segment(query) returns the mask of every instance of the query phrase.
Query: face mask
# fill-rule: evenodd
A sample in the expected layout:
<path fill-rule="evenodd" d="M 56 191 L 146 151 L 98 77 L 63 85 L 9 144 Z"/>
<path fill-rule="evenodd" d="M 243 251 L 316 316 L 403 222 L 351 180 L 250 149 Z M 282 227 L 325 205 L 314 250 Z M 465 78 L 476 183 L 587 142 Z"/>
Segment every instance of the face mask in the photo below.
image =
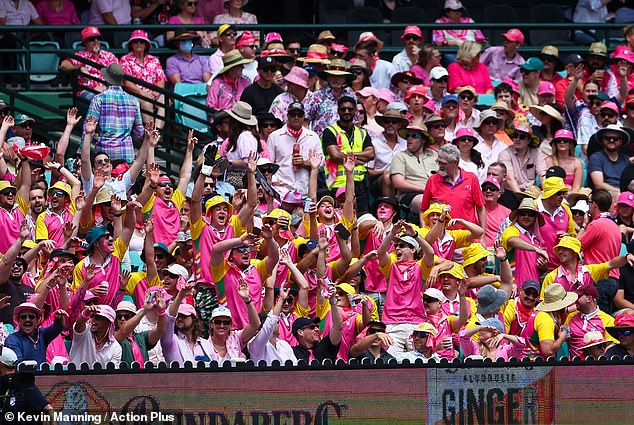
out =
<path fill-rule="evenodd" d="M 181 43 L 180 41 L 179 49 L 184 52 L 189 53 L 192 51 L 193 47 L 193 42 L 191 41 L 182 41 Z"/>

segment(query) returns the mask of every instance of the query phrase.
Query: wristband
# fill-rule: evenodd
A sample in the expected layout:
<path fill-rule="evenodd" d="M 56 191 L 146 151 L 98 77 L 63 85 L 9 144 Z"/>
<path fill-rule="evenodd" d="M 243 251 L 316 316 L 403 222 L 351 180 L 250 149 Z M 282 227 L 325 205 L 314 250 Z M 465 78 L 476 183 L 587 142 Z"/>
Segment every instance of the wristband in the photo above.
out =
<path fill-rule="evenodd" d="M 63 167 L 64 169 L 64 166 L 63 165 L 59 165 L 57 168 L 57 171 L 60 172 Z"/>
<path fill-rule="evenodd" d="M 252 300 L 250 299 L 247 301 L 245 301 L 246 306 L 247 305 L 252 303 Z"/>
<path fill-rule="evenodd" d="M 211 176 L 213 169 L 213 167 L 209 165 L 203 165 L 201 169 L 201 173 L 206 176 L 209 177 Z"/>
<path fill-rule="evenodd" d="M 88 311 L 84 309 L 81 314 L 83 318 L 89 319 L 90 317 L 90 312 L 88 312 Z"/>
<path fill-rule="evenodd" d="M 116 217 L 121 217 L 122 215 L 122 213 L 116 213 L 112 215 Z"/>

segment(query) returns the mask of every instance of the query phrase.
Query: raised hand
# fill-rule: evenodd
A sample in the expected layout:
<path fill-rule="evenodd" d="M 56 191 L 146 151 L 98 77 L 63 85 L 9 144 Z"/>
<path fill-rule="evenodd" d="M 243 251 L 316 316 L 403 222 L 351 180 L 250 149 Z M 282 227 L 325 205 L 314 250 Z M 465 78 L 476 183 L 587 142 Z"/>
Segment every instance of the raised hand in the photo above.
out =
<path fill-rule="evenodd" d="M 122 202 L 120 198 L 115 194 L 113 193 L 111 196 L 111 207 L 115 215 L 120 214 L 121 214 L 122 210 Z"/>
<path fill-rule="evenodd" d="M 254 245 L 258 238 L 257 236 L 251 233 L 249 233 L 244 235 L 240 238 L 244 246 L 252 247 Z"/>
<path fill-rule="evenodd" d="M 188 133 L 188 136 L 187 151 L 192 152 L 193 152 L 194 149 L 198 142 L 198 138 L 194 136 L 194 130 L 190 129 Z"/>
<path fill-rule="evenodd" d="M 82 117 L 81 116 L 77 116 L 78 109 L 75 107 L 71 107 L 71 108 L 67 110 L 66 121 L 67 125 L 73 126 L 73 127 L 79 123 Z"/>
<path fill-rule="evenodd" d="M 239 278 L 238 282 L 239 284 L 237 291 L 241 298 L 246 302 L 250 299 L 249 290 L 248 284 L 244 278 Z"/>
<path fill-rule="evenodd" d="M 247 171 L 253 173 L 255 173 L 257 169 L 257 165 L 256 154 L 253 152 L 251 152 L 247 160 Z"/>
<path fill-rule="evenodd" d="M 103 187 L 106 179 L 103 170 L 99 168 L 99 169 L 94 170 L 93 177 L 93 186 L 97 191 Z"/>
<path fill-rule="evenodd" d="M 469 282 L 465 279 L 461 279 L 459 282 L 458 288 L 457 291 L 460 296 L 465 296 L 469 286 L 468 283 Z"/>
<path fill-rule="evenodd" d="M 69 315 L 65 309 L 58 309 L 55 313 L 55 320 L 58 321 L 65 321 L 69 316 Z"/>
<path fill-rule="evenodd" d="M 500 240 L 496 240 L 494 244 L 494 254 L 496 258 L 500 261 L 502 261 L 506 259 L 507 252 L 506 251 L 504 247 L 502 242 Z"/>
<path fill-rule="evenodd" d="M 8 296 L 1 297 L 0 300 L 0 310 L 10 306 L 11 304 L 10 302 L 11 296 L 6 295 Z"/>
<path fill-rule="evenodd" d="M 356 158 L 354 154 L 350 152 L 346 155 L 346 157 L 343 163 L 344 169 L 347 172 L 353 172 L 356 164 Z"/>
<path fill-rule="evenodd" d="M 364 258 L 368 261 L 372 261 L 377 259 L 378 258 L 378 254 L 377 250 L 372 250 L 365 254 L 363 257 Z"/>
<path fill-rule="evenodd" d="M 292 264 L 292 260 L 288 251 L 289 250 L 285 248 L 281 248 L 279 252 L 279 263 L 284 265 L 288 267 L 288 266 Z"/>
<path fill-rule="evenodd" d="M 126 291 L 127 285 L 131 276 L 131 272 L 127 270 L 121 270 L 119 277 L 120 279 L 119 291 L 123 292 Z"/>
<path fill-rule="evenodd" d="M 86 205 L 85 201 L 85 197 L 83 194 L 79 194 L 75 199 L 75 201 L 76 211 L 80 211 L 84 209 Z"/>
<path fill-rule="evenodd" d="M 155 163 L 151 163 L 148 167 L 146 171 L 146 176 L 149 180 L 151 186 L 156 186 L 159 184 L 160 176 L 160 167 Z"/>
<path fill-rule="evenodd" d="M 71 239 L 74 233 L 77 228 L 72 222 L 69 222 L 65 223 L 62 230 L 64 236 L 64 240 L 67 240 Z"/>
<path fill-rule="evenodd" d="M 309 160 L 311 168 L 312 169 L 318 169 L 321 164 L 321 159 L 316 153 L 316 151 L 311 149 L 309 153 Z"/>
<path fill-rule="evenodd" d="M 146 235 L 152 233 L 154 229 L 153 217 L 149 217 L 144 224 L 144 228 Z"/>
<path fill-rule="evenodd" d="M 25 219 L 26 220 L 22 220 L 20 227 L 19 236 L 20 238 L 25 240 L 29 238 L 31 234 L 30 229 L 29 222 Z"/>
<path fill-rule="evenodd" d="M 6 132 L 10 128 L 14 126 L 14 119 L 12 116 L 8 115 L 3 119 L 0 129 L 0 131 Z"/>
<path fill-rule="evenodd" d="M 379 220 L 377 220 L 373 228 L 373 233 L 378 239 L 382 240 L 385 233 L 385 227 L 383 223 Z"/>
<path fill-rule="evenodd" d="M 268 240 L 272 239 L 273 235 L 273 232 L 271 226 L 268 224 L 263 224 L 262 229 L 260 235 L 261 233 L 262 238 Z"/>
<path fill-rule="evenodd" d="M 85 133 L 91 135 L 95 133 L 96 131 L 97 125 L 98 123 L 94 116 L 90 115 L 86 118 L 84 129 Z"/>
<path fill-rule="evenodd" d="M 85 266 L 85 272 L 86 272 L 85 276 L 85 280 L 86 282 L 90 282 L 95 277 L 96 273 L 96 265 L 94 264 L 89 264 Z"/>
<path fill-rule="evenodd" d="M 51 170 L 49 171 L 56 170 L 57 170 L 60 165 L 62 165 L 58 163 L 53 161 L 51 162 L 45 162 L 44 164 L 46 169 Z"/>

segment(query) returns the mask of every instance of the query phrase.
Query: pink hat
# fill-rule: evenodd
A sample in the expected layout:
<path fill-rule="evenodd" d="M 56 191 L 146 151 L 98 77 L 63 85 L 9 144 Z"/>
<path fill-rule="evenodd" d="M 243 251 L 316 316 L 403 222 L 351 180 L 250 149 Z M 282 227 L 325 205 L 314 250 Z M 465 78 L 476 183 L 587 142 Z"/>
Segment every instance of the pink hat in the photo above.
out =
<path fill-rule="evenodd" d="M 600 110 L 605 109 L 609 109 L 619 114 L 619 110 L 617 106 L 614 102 L 610 101 L 605 101 L 601 104 L 600 109 Z"/>
<path fill-rule="evenodd" d="M 145 293 L 146 298 L 148 294 L 152 292 L 161 292 L 163 295 L 163 299 L 166 301 L 172 299 L 172 296 L 168 293 L 167 292 L 163 286 L 159 285 L 154 285 L 156 286 L 149 286 Z"/>
<path fill-rule="evenodd" d="M 514 28 L 501 35 L 511 42 L 518 42 L 519 44 L 523 44 L 525 40 L 523 33 L 518 29 Z"/>
<path fill-rule="evenodd" d="M 90 301 L 91 300 L 99 298 L 90 291 L 86 291 L 84 297 L 84 302 Z"/>
<path fill-rule="evenodd" d="M 423 108 L 429 110 L 427 111 L 434 112 L 435 110 L 435 102 L 432 100 L 428 100 L 423 106 Z"/>
<path fill-rule="evenodd" d="M 102 38 L 102 36 L 100 32 L 97 27 L 91 26 L 84 28 L 81 32 L 82 42 L 89 38 L 97 37 Z"/>
<path fill-rule="evenodd" d="M 366 97 L 373 96 L 378 100 L 380 96 L 379 92 L 377 89 L 367 86 L 369 87 L 365 87 L 357 92 L 358 95 L 362 97 Z"/>
<path fill-rule="evenodd" d="M 244 46 L 251 46 L 256 45 L 254 36 L 253 35 L 250 31 L 246 30 L 241 34 L 235 46 L 236 48 Z"/>
<path fill-rule="evenodd" d="M 303 205 L 303 197 L 301 193 L 297 191 L 288 191 L 284 197 L 283 196 L 282 202 L 295 205 Z"/>
<path fill-rule="evenodd" d="M 378 90 L 378 98 L 379 100 L 383 100 L 388 103 L 392 103 L 395 99 L 394 93 L 389 89 L 385 88 L 383 88 Z"/>
<path fill-rule="evenodd" d="M 629 50 L 624 46 L 617 46 L 617 49 L 613 52 L 612 56 L 614 59 L 618 59 L 628 61 L 626 62 L 634 63 L 634 52 L 633 52 Z"/>
<path fill-rule="evenodd" d="M 151 43 L 148 35 L 146 31 L 138 29 L 132 32 L 130 37 L 127 43 L 127 48 L 130 52 L 131 48 L 131 45 L 132 41 L 137 40 L 141 40 L 146 41 L 147 45 L 145 50 L 147 51 L 150 49 Z"/>
<path fill-rule="evenodd" d="M 25 302 L 20 304 L 14 309 L 13 314 L 14 329 L 16 332 L 19 331 L 19 322 L 18 318 L 21 313 L 28 310 L 33 312 L 37 315 L 36 320 L 38 325 L 41 323 L 43 316 L 41 309 L 37 307 L 34 303 L 30 302 Z"/>
<path fill-rule="evenodd" d="M 268 33 L 265 37 L 265 44 L 268 44 L 273 42 L 277 42 L 284 43 L 280 34 L 276 32 L 270 32 L 272 33 Z"/>
<path fill-rule="evenodd" d="M 181 314 L 187 316 L 191 316 L 198 317 L 195 309 L 192 305 L 188 304 L 181 304 L 179 307 L 178 312 L 179 316 Z"/>
<path fill-rule="evenodd" d="M 108 329 L 108 338 L 111 342 L 115 340 L 114 335 L 115 329 L 116 313 L 114 309 L 109 305 L 102 304 L 98 306 L 99 309 L 96 315 L 103 317 L 110 321 L 110 325 Z"/>
<path fill-rule="evenodd" d="M 464 127 L 459 129 L 458 129 L 453 140 L 452 141 L 453 144 L 456 144 L 458 140 L 464 137 L 472 139 L 474 143 L 473 146 L 475 146 L 478 142 L 478 140 L 472 128 Z"/>
<path fill-rule="evenodd" d="M 519 87 L 517 82 L 510 78 L 505 78 L 501 81 L 504 83 L 506 83 L 510 85 L 513 91 L 514 92 L 519 94 Z"/>
<path fill-rule="evenodd" d="M 308 90 L 309 84 L 309 73 L 304 69 L 295 65 L 284 78 L 284 80 L 290 83 L 295 84 Z"/>
<path fill-rule="evenodd" d="M 421 40 L 422 41 L 423 36 L 421 30 L 416 26 L 407 26 L 404 30 L 403 34 L 401 36 L 401 40 L 403 41 L 405 40 L 405 36 L 409 35 L 413 35 L 418 36 Z"/>
<path fill-rule="evenodd" d="M 411 96 L 415 94 L 423 96 L 426 100 L 425 99 L 425 104 L 429 100 L 427 96 L 426 89 L 423 85 L 414 85 L 416 86 L 411 86 L 408 90 L 404 100 L 408 105 L 411 98 Z"/>
<path fill-rule="evenodd" d="M 499 189 L 501 188 L 501 186 L 497 179 L 493 177 L 488 177 L 482 182 L 481 186 L 484 186 L 484 184 L 489 183 L 493 185 Z"/>
<path fill-rule="evenodd" d="M 339 198 L 340 196 L 345 195 L 345 187 L 341 187 L 337 189 L 335 196 L 335 198 Z"/>
<path fill-rule="evenodd" d="M 171 179 L 168 176 L 164 175 L 159 177 L 159 183 L 172 183 Z"/>
<path fill-rule="evenodd" d="M 349 50 L 349 49 L 346 45 L 337 43 L 332 43 L 330 47 L 330 49 L 340 53 L 347 54 Z"/>
<path fill-rule="evenodd" d="M 619 204 L 623 204 L 627 205 L 631 207 L 634 207 L 634 193 L 627 191 L 625 191 L 620 194 L 617 201 L 617 205 Z"/>
<path fill-rule="evenodd" d="M 538 95 L 547 94 L 555 95 L 555 87 L 553 83 L 549 81 L 541 81 L 539 85 L 537 93 Z"/>
<path fill-rule="evenodd" d="M 569 140 L 576 141 L 574 135 L 570 130 L 565 129 L 561 129 L 556 132 L 554 136 L 553 141 L 559 139 L 565 139 Z"/>

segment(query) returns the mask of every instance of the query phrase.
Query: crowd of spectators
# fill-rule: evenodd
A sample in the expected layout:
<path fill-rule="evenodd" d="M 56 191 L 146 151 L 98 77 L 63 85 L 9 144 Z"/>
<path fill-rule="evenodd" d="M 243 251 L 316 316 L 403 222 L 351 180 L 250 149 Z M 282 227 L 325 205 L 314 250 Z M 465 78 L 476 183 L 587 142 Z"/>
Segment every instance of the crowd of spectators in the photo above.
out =
<path fill-rule="evenodd" d="M 306 50 L 278 34 L 241 31 L 234 24 L 255 22 L 255 17 L 241 10 L 246 0 L 224 1 L 225 11 L 210 2 L 179 1 L 169 23 L 219 23 L 212 33 L 180 31 L 166 36 L 177 50 L 164 67 L 152 53 L 153 39 L 141 28 L 132 33 L 120 60 L 101 46 L 103 35 L 95 24 L 83 29 L 81 57 L 99 63 L 100 69 L 73 58 L 62 61 L 61 70 L 78 71 L 78 96 L 90 102 L 83 121 L 76 107 L 68 110 L 62 137 L 51 147 L 33 140 L 38 120 L 0 105 L 0 339 L 17 354 L 18 362 L 89 363 L 218 361 L 291 362 L 331 359 L 433 360 L 463 358 L 608 357 L 634 355 L 634 158 L 631 148 L 634 135 L 634 28 L 625 27 L 625 43 L 610 54 L 605 44 L 595 41 L 581 54 L 560 55 L 556 46 L 544 46 L 539 55 L 523 58 L 518 51 L 525 38 L 519 28 L 503 32 L 504 45 L 487 47 L 482 32 L 450 30 L 453 22 L 467 22 L 466 9 L 456 0 L 447 0 L 431 45 L 425 45 L 420 28 L 408 25 L 401 34 L 403 50 L 391 60 L 381 52 L 384 42 L 372 32 L 363 32 L 353 47 L 324 30 Z M 203 144 L 190 129 L 178 177 L 167 175 L 156 165 L 155 150 L 163 148 L 164 97 L 156 90 L 170 85 L 197 84 L 206 86 L 212 140 Z M 162 19 L 167 2 L 125 4 L 113 11 L 98 1 L 91 8 L 94 24 L 129 19 Z M 446 66 L 434 45 L 459 46 L 455 60 Z M 70 137 L 81 122 L 82 145 L 76 155 L 69 151 Z M 218 46 L 209 58 L 192 52 L 196 44 Z M 60 9 L 57 1 L 38 5 L 41 15 Z M 496 97 L 490 108 L 477 103 L 484 94 Z M 148 85 L 134 84 L 126 76 L 137 77 Z"/>

